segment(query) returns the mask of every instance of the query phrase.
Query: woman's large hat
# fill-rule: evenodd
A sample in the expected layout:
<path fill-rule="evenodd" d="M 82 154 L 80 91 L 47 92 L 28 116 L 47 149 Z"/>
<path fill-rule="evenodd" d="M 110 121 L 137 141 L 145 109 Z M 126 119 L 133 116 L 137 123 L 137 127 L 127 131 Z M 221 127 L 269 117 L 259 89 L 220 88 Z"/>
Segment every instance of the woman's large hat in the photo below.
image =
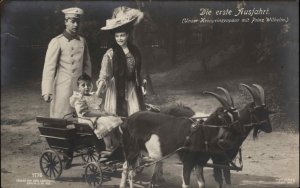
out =
<path fill-rule="evenodd" d="M 101 30 L 112 30 L 130 23 L 134 25 L 138 24 L 142 19 L 144 15 L 140 10 L 135 9 L 123 6 L 114 9 L 113 14 L 111 19 L 107 19 L 106 22 L 106 26 L 102 27 Z"/>

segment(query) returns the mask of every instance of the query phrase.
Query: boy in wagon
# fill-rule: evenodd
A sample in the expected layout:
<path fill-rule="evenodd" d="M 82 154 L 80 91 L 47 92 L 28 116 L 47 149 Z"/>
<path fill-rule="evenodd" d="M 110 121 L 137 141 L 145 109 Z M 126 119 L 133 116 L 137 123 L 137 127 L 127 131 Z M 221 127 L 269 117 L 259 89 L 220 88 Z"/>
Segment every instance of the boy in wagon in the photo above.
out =
<path fill-rule="evenodd" d="M 106 150 L 108 153 L 112 152 L 115 148 L 112 143 L 111 130 L 119 125 L 122 121 L 120 117 L 117 117 L 112 114 L 102 111 L 100 109 L 101 100 L 96 96 L 94 92 L 91 92 L 92 88 L 92 82 L 91 78 L 87 74 L 83 74 L 83 75 L 79 77 L 77 83 L 79 92 L 74 91 L 72 96 L 70 98 L 70 105 L 75 108 L 76 112 L 78 116 L 78 123 L 86 123 L 90 125 L 96 135 L 98 139 L 103 139 L 106 146 Z"/>

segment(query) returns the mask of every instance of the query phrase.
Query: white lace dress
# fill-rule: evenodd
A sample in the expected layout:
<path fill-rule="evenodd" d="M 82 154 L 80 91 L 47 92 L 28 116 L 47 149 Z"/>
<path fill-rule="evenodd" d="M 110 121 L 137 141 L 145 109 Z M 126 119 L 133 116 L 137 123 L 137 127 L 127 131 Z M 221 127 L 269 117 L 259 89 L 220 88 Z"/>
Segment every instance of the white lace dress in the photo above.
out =
<path fill-rule="evenodd" d="M 81 123 L 85 123 L 89 125 L 94 131 L 99 140 L 100 139 L 104 137 L 113 129 L 122 123 L 122 121 L 120 117 L 111 116 L 91 117 L 87 117 L 84 115 L 88 112 L 95 111 L 100 111 L 100 107 L 101 101 L 95 94 L 96 93 L 92 93 L 88 96 L 85 96 L 78 92 L 74 92 L 70 99 L 70 105 L 75 108 L 76 112 L 78 116 L 78 122 Z"/>
<path fill-rule="evenodd" d="M 112 70 L 113 70 L 113 61 L 112 63 L 113 55 L 113 51 L 114 50 L 110 49 L 104 54 L 102 61 L 100 73 L 97 83 L 98 86 L 100 82 L 103 82 L 103 88 L 101 88 L 101 92 L 106 92 L 105 96 L 104 105 L 104 110 L 108 112 L 116 114 L 116 96 L 117 92 L 115 80 Z M 125 99 L 127 102 L 127 107 L 128 115 L 130 115 L 138 111 L 140 111 L 140 108 L 138 99 L 135 87 L 135 82 L 133 81 L 128 81 L 126 82 L 125 95 Z M 131 53 L 126 54 L 127 66 L 127 70 L 130 75 L 134 69 L 135 64 L 135 60 Z"/>

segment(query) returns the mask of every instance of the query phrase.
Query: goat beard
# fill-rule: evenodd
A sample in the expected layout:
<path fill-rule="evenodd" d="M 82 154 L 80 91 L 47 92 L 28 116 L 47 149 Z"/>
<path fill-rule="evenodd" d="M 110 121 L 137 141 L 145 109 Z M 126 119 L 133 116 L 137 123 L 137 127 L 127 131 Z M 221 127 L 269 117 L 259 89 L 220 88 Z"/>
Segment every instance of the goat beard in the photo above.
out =
<path fill-rule="evenodd" d="M 254 140 L 258 138 L 258 133 L 259 135 L 260 131 L 258 127 L 259 126 L 255 126 L 253 132 L 253 138 Z"/>

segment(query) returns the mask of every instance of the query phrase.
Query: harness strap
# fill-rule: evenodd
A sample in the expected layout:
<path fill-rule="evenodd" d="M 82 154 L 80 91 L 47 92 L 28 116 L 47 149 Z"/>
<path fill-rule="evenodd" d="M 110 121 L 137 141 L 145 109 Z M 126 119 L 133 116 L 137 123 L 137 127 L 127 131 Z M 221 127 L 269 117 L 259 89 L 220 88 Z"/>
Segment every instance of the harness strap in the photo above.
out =
<path fill-rule="evenodd" d="M 118 127 L 120 133 L 123 135 L 123 132 L 120 125 Z"/>
<path fill-rule="evenodd" d="M 148 167 L 153 165 L 167 158 L 168 158 L 177 152 L 183 149 L 186 149 L 186 147 L 182 146 L 184 147 L 181 147 L 172 152 L 165 156 L 161 158 L 150 163 L 146 163 L 142 165 L 136 167 L 132 170 L 136 170 L 138 168 Z"/>
<path fill-rule="evenodd" d="M 163 160 L 168 158 L 173 155 L 177 152 L 184 149 L 187 149 L 187 145 L 190 141 L 191 136 L 200 128 L 200 125 L 202 125 L 203 131 L 204 132 L 204 127 L 205 129 L 203 122 L 205 121 L 195 121 L 191 118 L 187 118 L 192 122 L 191 129 L 191 131 L 189 135 L 187 136 L 183 146 L 177 149 L 165 156 L 152 162 L 143 164 L 143 165 L 136 166 L 133 170 L 135 170 L 138 168 L 142 168 L 151 166 Z M 240 147 L 239 150 L 239 161 L 241 165 L 241 167 L 239 167 L 234 163 L 232 162 L 226 153 L 225 151 L 224 153 L 226 158 L 230 164 L 234 167 L 239 170 L 241 170 L 243 166 L 242 162 L 241 149 Z M 206 152 L 208 152 L 208 142 L 206 138 L 205 137 L 205 142 Z M 120 125 L 119 128 L 119 129 L 121 133 Z M 204 138 L 206 134 L 204 133 Z M 219 127 L 221 126 L 217 126 L 215 127 Z"/>
<path fill-rule="evenodd" d="M 202 120 L 197 121 L 196 119 L 196 121 L 191 118 L 187 118 L 192 122 L 190 129 L 190 133 L 187 137 L 186 135 L 186 139 L 183 145 L 183 146 L 187 146 L 190 142 L 191 137 L 199 128 L 201 124 L 202 126 L 204 121 Z"/>
<path fill-rule="evenodd" d="M 197 130 L 200 128 L 200 124 L 203 131 L 204 140 L 205 148 L 206 152 L 208 152 L 208 143 L 205 132 L 205 125 L 202 123 L 204 123 L 203 119 L 199 120 L 200 121 L 195 121 L 191 118 L 188 119 L 193 122 L 191 126 L 192 126 L 191 129 L 192 130 L 190 134 L 187 138 L 186 142 L 191 140 L 190 139 L 190 138 L 196 131 Z M 186 144 L 183 145 L 186 146 Z M 217 127 L 219 126 L 214 126 Z"/>

